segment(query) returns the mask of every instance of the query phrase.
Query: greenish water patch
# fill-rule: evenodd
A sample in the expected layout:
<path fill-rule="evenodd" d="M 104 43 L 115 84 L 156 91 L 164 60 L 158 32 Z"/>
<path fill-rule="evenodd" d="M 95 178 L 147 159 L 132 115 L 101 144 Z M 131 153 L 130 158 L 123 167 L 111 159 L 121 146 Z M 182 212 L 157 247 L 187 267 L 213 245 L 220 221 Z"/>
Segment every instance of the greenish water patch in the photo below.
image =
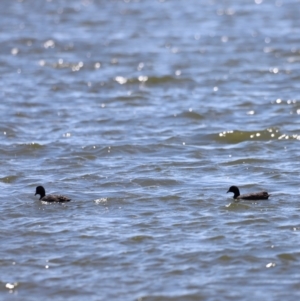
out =
<path fill-rule="evenodd" d="M 215 139 L 216 140 L 223 143 L 235 144 L 247 141 L 259 141 L 282 140 L 300 140 L 300 135 L 294 134 L 290 134 L 292 135 L 281 133 L 279 129 L 275 128 L 269 128 L 264 130 L 250 131 L 242 131 L 236 130 L 219 132 L 221 133 L 214 135 Z"/>
<path fill-rule="evenodd" d="M 144 235 L 138 235 L 131 237 L 131 240 L 135 242 L 144 242 L 142 241 L 150 239 L 154 238 L 152 236 Z"/>
<path fill-rule="evenodd" d="M 279 258 L 283 260 L 292 261 L 298 261 L 298 259 L 294 256 L 296 255 L 285 253 L 281 254 L 279 254 L 278 257 Z"/>
<path fill-rule="evenodd" d="M 18 177 L 13 175 L 11 176 L 5 176 L 7 177 L 0 178 L 0 182 L 8 184 L 11 183 L 15 182 L 18 178 Z"/>

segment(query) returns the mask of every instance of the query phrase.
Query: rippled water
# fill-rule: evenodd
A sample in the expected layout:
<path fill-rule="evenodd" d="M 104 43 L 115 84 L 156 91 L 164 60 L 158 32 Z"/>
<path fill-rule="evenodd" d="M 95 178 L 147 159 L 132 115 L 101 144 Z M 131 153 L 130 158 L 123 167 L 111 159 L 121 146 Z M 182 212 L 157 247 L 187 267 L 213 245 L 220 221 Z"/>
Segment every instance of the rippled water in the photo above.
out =
<path fill-rule="evenodd" d="M 299 199 L 300 81 L 300 35 L 299 0 L 212 1 L 180 0 L 73 1 L 53 0 L 44 1 L 21 0 L 0 2 L 0 53 L 0 137 L 1 236 L 0 259 L 0 300 L 7 300 L 152 300 L 295 300 L 300 297 Z M 235 203 L 227 192 L 230 185 L 238 185 L 243 193 L 266 190 L 273 195 L 268 201 Z M 37 185 L 44 185 L 48 193 L 61 193 L 73 198 L 67 205 L 40 203 L 34 193 Z"/>

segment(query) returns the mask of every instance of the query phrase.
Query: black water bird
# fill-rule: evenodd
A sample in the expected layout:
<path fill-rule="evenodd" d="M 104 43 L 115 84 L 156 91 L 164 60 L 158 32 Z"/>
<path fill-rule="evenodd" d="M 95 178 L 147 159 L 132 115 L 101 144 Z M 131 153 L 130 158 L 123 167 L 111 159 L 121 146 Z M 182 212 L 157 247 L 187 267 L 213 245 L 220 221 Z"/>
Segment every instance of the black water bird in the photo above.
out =
<path fill-rule="evenodd" d="M 245 200 L 265 200 L 269 198 L 270 194 L 267 193 L 269 192 L 261 191 L 263 192 L 252 193 L 240 195 L 240 191 L 239 191 L 238 187 L 234 186 L 231 186 L 227 192 L 227 193 L 230 192 L 234 193 L 233 199 L 238 200 L 242 199 Z"/>
<path fill-rule="evenodd" d="M 36 186 L 36 191 L 35 195 L 40 195 L 40 201 L 49 202 L 57 202 L 62 203 L 71 201 L 71 199 L 65 196 L 61 195 L 51 195 L 51 194 L 46 196 L 46 194 L 45 190 L 43 186 L 38 186 L 37 188 Z"/>

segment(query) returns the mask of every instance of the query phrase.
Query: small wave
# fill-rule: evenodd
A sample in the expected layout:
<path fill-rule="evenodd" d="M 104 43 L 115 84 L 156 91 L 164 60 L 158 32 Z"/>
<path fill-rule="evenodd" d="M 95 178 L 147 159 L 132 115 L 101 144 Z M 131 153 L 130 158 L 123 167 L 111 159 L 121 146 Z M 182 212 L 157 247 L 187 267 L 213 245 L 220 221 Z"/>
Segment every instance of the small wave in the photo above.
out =
<path fill-rule="evenodd" d="M 184 112 L 180 114 L 179 114 L 175 117 L 181 117 L 190 119 L 201 120 L 205 118 L 204 116 L 194 111 L 190 110 L 191 111 Z"/>
<path fill-rule="evenodd" d="M 122 85 L 127 84 L 143 84 L 155 86 L 165 84 L 176 84 L 185 82 L 189 82 L 194 81 L 188 78 L 183 77 L 166 75 L 164 76 L 153 76 L 139 75 L 138 77 L 128 78 L 124 76 L 116 76 L 113 80 Z"/>
<path fill-rule="evenodd" d="M 236 211 L 248 209 L 252 208 L 248 205 L 247 204 L 234 201 L 230 203 L 226 205 L 225 204 L 226 209 L 230 211 Z"/>
<path fill-rule="evenodd" d="M 169 179 L 163 178 L 165 179 L 160 179 L 142 178 L 135 178 L 137 179 L 133 179 L 132 182 L 141 185 L 139 186 L 147 187 L 168 186 L 172 186 L 178 184 L 178 182 L 177 180 Z"/>
<path fill-rule="evenodd" d="M 297 257 L 296 259 L 295 256 L 293 254 L 283 253 L 276 256 L 282 260 L 291 261 L 297 261 Z"/>
<path fill-rule="evenodd" d="M 108 198 L 102 198 L 94 200 L 95 205 L 96 204 L 100 204 L 107 203 Z"/>
<path fill-rule="evenodd" d="M 8 184 L 14 182 L 18 179 L 18 176 L 12 175 L 13 176 L 8 176 L 1 178 L 0 177 L 0 182 Z"/>
<path fill-rule="evenodd" d="M 132 236 L 130 239 L 135 242 L 143 242 L 145 240 L 151 239 L 154 237 L 147 235 L 134 235 L 136 236 Z"/>
<path fill-rule="evenodd" d="M 259 141 L 282 140 L 286 140 L 291 139 L 296 140 L 300 140 L 300 135 L 294 134 L 291 135 L 282 133 L 276 128 L 267 128 L 269 129 L 254 131 L 238 131 L 240 130 L 224 131 L 213 135 L 215 140 L 224 143 L 231 143 L 229 144 L 239 143 L 247 141 Z"/>

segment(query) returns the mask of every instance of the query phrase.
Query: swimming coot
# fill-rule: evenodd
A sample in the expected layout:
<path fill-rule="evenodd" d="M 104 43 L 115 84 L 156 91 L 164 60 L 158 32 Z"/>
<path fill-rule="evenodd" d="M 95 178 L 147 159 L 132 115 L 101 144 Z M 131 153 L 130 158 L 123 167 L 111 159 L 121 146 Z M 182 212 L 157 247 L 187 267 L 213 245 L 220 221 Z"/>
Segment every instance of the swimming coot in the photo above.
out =
<path fill-rule="evenodd" d="M 239 199 L 248 200 L 265 200 L 269 198 L 269 196 L 271 195 L 264 191 L 262 192 L 252 193 L 240 195 L 240 191 L 239 191 L 238 187 L 234 186 L 231 186 L 227 192 L 227 193 L 230 192 L 234 193 L 233 199 L 236 199 L 241 200 Z"/>
<path fill-rule="evenodd" d="M 35 195 L 40 195 L 40 201 L 49 202 L 61 202 L 59 203 L 67 202 L 71 201 L 71 199 L 65 196 L 59 195 L 48 195 L 46 196 L 45 190 L 43 186 L 38 186 L 37 188 L 36 186 L 36 191 Z"/>

